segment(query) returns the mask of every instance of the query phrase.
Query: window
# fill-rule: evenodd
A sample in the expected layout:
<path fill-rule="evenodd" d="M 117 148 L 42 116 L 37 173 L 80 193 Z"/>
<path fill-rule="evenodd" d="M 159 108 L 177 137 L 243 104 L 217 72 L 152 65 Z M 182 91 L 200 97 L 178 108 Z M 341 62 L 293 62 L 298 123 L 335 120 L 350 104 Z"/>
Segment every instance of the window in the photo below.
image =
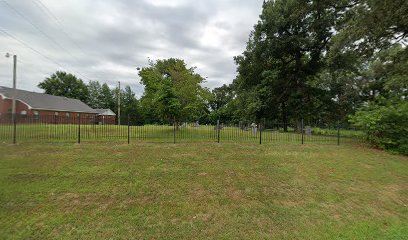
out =
<path fill-rule="evenodd" d="M 55 116 L 58 116 L 60 114 L 57 112 L 55 112 Z"/>
<path fill-rule="evenodd" d="M 67 113 L 65 114 L 67 118 L 68 117 L 70 116 L 70 113 Z"/>
<path fill-rule="evenodd" d="M 27 116 L 27 111 L 24 111 L 24 110 L 20 112 L 22 118 L 26 118 Z"/>
<path fill-rule="evenodd" d="M 39 111 L 33 111 L 34 119 L 39 119 Z"/>

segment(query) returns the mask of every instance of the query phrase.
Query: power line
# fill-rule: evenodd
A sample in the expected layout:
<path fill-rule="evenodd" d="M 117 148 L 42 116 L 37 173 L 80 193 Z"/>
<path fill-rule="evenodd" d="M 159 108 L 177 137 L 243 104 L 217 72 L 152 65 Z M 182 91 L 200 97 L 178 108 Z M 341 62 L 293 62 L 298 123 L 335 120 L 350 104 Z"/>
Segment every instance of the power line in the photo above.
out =
<path fill-rule="evenodd" d="M 34 65 L 31 63 L 24 62 L 20 60 L 22 58 L 18 58 L 17 61 L 18 62 L 24 66 L 25 67 L 35 71 L 43 75 L 46 75 L 47 76 L 52 74 L 54 72 L 47 70 L 42 69 L 44 70 L 42 70 L 38 68 Z"/>
<path fill-rule="evenodd" d="M 75 40 L 63 29 L 62 23 L 52 12 L 41 0 L 32 0 L 35 5 L 52 20 L 62 33 L 73 42 L 74 45 L 81 51 L 84 56 L 88 56 Z M 0 0 L 7 6 L 11 9 L 19 16 L 29 23 L 31 25 L 39 32 L 50 41 L 67 53 L 77 61 L 79 60 L 70 52 L 49 35 L 42 30 L 39 26 L 35 24 L 28 18 L 18 10 L 7 2 L 6 0 Z M 42 53 L 29 45 L 25 42 L 17 38 L 11 34 L 4 30 L 3 29 L 3 33 L 17 41 L 21 44 L 40 55 L 49 61 L 55 64 L 64 69 L 67 69 L 58 62 Z M 93 80 L 78 72 L 76 73 L 89 81 Z"/>
<path fill-rule="evenodd" d="M 73 44 L 81 51 L 84 56 L 88 57 L 94 55 L 87 54 L 81 46 L 64 30 L 64 27 L 61 20 L 40 0 L 32 0 L 32 1 L 37 7 L 38 8 L 54 22 L 56 27 L 69 39 L 70 39 Z M 98 72 L 102 72 L 106 74 L 106 71 L 100 71 Z"/>
<path fill-rule="evenodd" d="M 59 47 L 65 51 L 68 51 L 56 41 L 48 35 L 48 34 L 43 31 L 35 24 L 31 21 L 19 11 L 11 5 L 5 0 L 3 0 L 1 1 L 7 5 L 5 6 L 7 6 L 11 9 L 19 16 L 27 22 L 32 26 L 44 36 L 49 40 Z"/>
<path fill-rule="evenodd" d="M 32 0 L 33 3 L 44 13 L 53 21 L 58 29 L 59 30 L 79 49 L 82 53 L 82 54 L 86 55 L 84 51 L 80 46 L 64 29 L 62 23 L 52 12 L 41 0 Z"/>
<path fill-rule="evenodd" d="M 61 45 L 47 34 L 43 31 L 42 31 L 40 27 L 39 27 L 31 21 L 26 17 L 19 11 L 11 5 L 5 0 L 2 0 L 3 4 L 4 3 L 11 9 L 19 16 L 29 23 L 31 25 L 44 36 L 64 51 L 70 55 L 77 60 L 79 60 L 74 56 Z M 78 73 L 78 74 L 87 79 L 90 80 L 89 78 L 80 73 Z M 62 65 L 58 64 L 56 64 L 60 66 Z M 55 62 L 54 59 L 53 61 Z"/>
<path fill-rule="evenodd" d="M 41 52 L 30 46 L 30 45 L 23 41 L 19 39 L 10 33 L 5 30 L 0 28 L 0 33 L 2 33 L 18 42 L 27 48 L 31 50 L 49 61 L 55 64 L 66 71 L 71 71 L 65 67 L 64 67 L 57 61 L 47 56 Z M 89 80 L 92 80 L 84 76 L 78 72 L 72 71 L 73 72 Z"/>
<path fill-rule="evenodd" d="M 39 69 L 33 66 L 35 65 L 28 63 L 26 63 L 20 60 L 20 58 L 18 58 L 17 61 L 19 63 L 24 65 L 24 66 L 29 68 L 38 72 L 38 73 L 45 74 L 45 73 L 39 70 L 37 70 Z M 7 36 L 11 37 L 6 31 L 0 28 L 0 34 L 4 34 L 2 35 Z M 17 39 L 12 38 L 15 40 Z"/>

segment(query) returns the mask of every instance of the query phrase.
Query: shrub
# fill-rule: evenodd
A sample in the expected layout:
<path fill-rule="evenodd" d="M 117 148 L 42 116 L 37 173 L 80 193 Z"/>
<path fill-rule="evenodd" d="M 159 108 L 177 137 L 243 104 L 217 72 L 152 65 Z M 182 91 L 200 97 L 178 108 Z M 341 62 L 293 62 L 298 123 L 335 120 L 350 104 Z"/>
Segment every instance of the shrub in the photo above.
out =
<path fill-rule="evenodd" d="M 371 103 L 366 107 L 357 112 L 354 116 L 351 117 L 350 121 L 355 125 L 362 128 L 366 135 L 368 141 L 374 145 L 374 146 L 393 151 L 406 155 L 408 155 L 408 101 L 401 99 L 397 100 L 383 100 L 379 103 Z"/>

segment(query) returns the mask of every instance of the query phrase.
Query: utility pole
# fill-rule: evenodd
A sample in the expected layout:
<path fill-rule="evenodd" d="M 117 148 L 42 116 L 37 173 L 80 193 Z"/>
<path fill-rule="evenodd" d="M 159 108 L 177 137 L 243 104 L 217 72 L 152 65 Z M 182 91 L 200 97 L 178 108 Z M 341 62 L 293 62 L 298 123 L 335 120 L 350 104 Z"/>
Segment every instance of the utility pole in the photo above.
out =
<path fill-rule="evenodd" d="M 13 142 L 15 145 L 16 141 L 16 88 L 17 62 L 17 55 L 13 55 L 13 87 L 12 106 L 12 114 L 13 132 Z M 5 57 L 10 58 L 11 55 L 8 53 L 6 53 Z"/>
<path fill-rule="evenodd" d="M 14 120 L 16 112 L 16 78 L 17 60 L 17 56 L 15 55 L 13 55 L 13 88 L 12 105 L 12 119 L 14 123 Z M 11 54 L 7 53 L 6 53 L 5 57 L 10 58 Z"/>
<path fill-rule="evenodd" d="M 121 106 L 121 92 L 120 92 L 121 90 L 120 81 L 117 83 L 119 84 L 118 95 L 118 125 L 121 125 L 120 119 L 121 115 L 120 116 Z"/>
<path fill-rule="evenodd" d="M 16 144 L 16 123 L 17 125 L 16 116 L 16 78 L 17 70 L 17 55 L 13 55 L 13 93 L 12 107 L 13 123 L 13 143 Z"/>
<path fill-rule="evenodd" d="M 14 55 L 13 58 L 13 90 L 13 94 L 12 111 L 14 117 L 16 114 L 16 77 L 17 71 L 16 73 L 17 67 L 17 55 Z"/>

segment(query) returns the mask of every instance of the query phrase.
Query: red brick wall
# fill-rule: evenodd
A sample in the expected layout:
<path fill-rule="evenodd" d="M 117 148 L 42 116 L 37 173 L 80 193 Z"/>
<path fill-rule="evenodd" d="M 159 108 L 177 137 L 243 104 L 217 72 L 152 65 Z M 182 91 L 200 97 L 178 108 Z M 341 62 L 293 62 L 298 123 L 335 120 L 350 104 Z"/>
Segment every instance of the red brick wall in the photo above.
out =
<path fill-rule="evenodd" d="M 17 100 L 16 103 L 16 109 L 17 121 L 20 123 L 41 123 L 64 124 L 78 124 L 80 115 L 80 124 L 97 124 L 100 122 L 104 124 L 115 124 L 116 120 L 115 116 L 97 116 L 96 114 L 88 113 L 84 113 L 62 112 L 58 111 L 56 116 L 56 111 L 38 110 L 30 110 L 27 105 Z M 0 117 L 4 122 L 7 117 L 10 122 L 11 119 L 12 99 L 4 99 L 0 95 Z M 22 111 L 26 111 L 26 115 L 21 114 Z M 33 113 L 38 112 L 38 116 Z M 67 113 L 69 114 L 67 117 Z"/>
<path fill-rule="evenodd" d="M 3 96 L 0 95 L 0 114 L 5 114 L 3 113 L 7 112 L 7 108 L 4 98 L 3 100 Z"/>
<path fill-rule="evenodd" d="M 116 124 L 116 116 L 97 116 L 97 123 L 104 124 L 112 125 Z"/>
<path fill-rule="evenodd" d="M 12 105 L 12 100 L 10 99 L 3 99 L 2 95 L 1 97 L 0 95 L 0 111 L 1 115 L 11 113 Z M 16 101 L 16 111 L 17 113 L 21 113 L 21 111 L 29 111 L 28 106 L 19 101 Z"/>

